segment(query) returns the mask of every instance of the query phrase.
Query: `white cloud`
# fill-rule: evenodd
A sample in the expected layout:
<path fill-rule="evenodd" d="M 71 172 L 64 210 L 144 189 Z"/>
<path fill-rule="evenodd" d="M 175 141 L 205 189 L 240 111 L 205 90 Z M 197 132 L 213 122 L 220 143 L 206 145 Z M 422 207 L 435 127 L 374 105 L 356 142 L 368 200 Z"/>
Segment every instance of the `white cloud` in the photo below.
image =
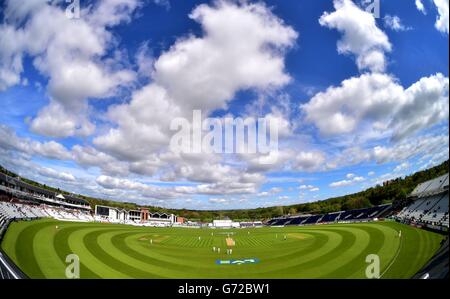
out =
<path fill-rule="evenodd" d="M 449 0 L 433 0 L 433 2 L 436 7 L 438 14 L 435 24 L 436 29 L 441 32 L 444 33 L 448 34 L 449 32 Z M 417 0 L 415 1 L 416 7 L 416 8 L 426 16 L 427 12 L 421 0 Z"/>
<path fill-rule="evenodd" d="M 295 45 L 298 34 L 275 15 L 265 4 L 242 1 L 218 1 L 198 6 L 189 17 L 200 25 L 202 34 L 179 37 L 160 57 L 153 57 L 148 43 L 142 43 L 134 58 L 136 73 L 123 68 L 130 63 L 117 46 L 111 27 L 131 20 L 133 12 L 139 7 L 138 0 L 121 0 L 101 1 L 83 11 L 83 17 L 79 22 L 67 21 L 57 6 L 48 6 L 45 0 L 31 0 L 22 6 L 16 1 L 9 1 L 9 20 L 0 26 L 0 91 L 16 84 L 24 84 L 22 59 L 29 56 L 36 70 L 49 79 L 47 89 L 49 104 L 39 111 L 31 123 L 31 129 L 41 134 L 57 137 L 92 135 L 96 128 L 92 116 L 95 112 L 89 101 L 116 95 L 136 77 L 151 82 L 134 92 L 129 100 L 109 107 L 98 134 L 86 140 L 86 146 L 76 145 L 69 151 L 61 144 L 53 141 L 39 142 L 20 137 L 0 127 L 0 156 L 16 151 L 25 161 L 35 155 L 52 159 L 72 160 L 96 177 L 80 178 L 76 172 L 36 167 L 36 174 L 74 185 L 93 194 L 103 194 L 108 198 L 166 204 L 165 200 L 188 200 L 197 195 L 212 196 L 208 203 L 227 204 L 238 202 L 227 195 L 267 197 L 277 195 L 274 199 L 288 199 L 281 188 L 259 190 L 267 182 L 264 172 L 313 172 L 371 161 L 379 163 L 396 162 L 401 169 L 410 157 L 422 156 L 421 165 L 434 165 L 448 157 L 448 135 L 407 139 L 421 130 L 442 122 L 448 117 L 448 79 L 441 74 L 423 78 L 408 88 L 403 88 L 393 75 L 379 74 L 386 69 L 386 53 L 391 51 L 391 45 L 386 35 L 378 28 L 372 15 L 361 10 L 349 0 L 335 0 L 335 12 L 322 14 L 320 25 L 338 30 L 343 36 L 338 43 L 338 53 L 354 55 L 360 72 L 373 71 L 344 81 L 341 85 L 316 94 L 302 109 L 306 120 L 316 126 L 322 134 L 341 141 L 338 154 L 332 157 L 334 144 L 314 147 L 305 144 L 315 136 L 296 137 L 295 132 L 302 120 L 292 123 L 288 100 L 269 105 L 258 111 L 256 105 L 246 107 L 245 113 L 278 120 L 282 142 L 276 163 L 262 164 L 261 159 L 270 161 L 275 154 L 222 156 L 210 154 L 193 155 L 175 154 L 167 150 L 172 133 L 169 129 L 170 121 L 177 117 L 192 117 L 192 109 L 201 108 L 206 118 L 212 111 L 227 107 L 239 91 L 256 90 L 258 98 L 271 97 L 292 80 L 285 67 L 286 51 Z M 366 180 L 354 174 L 347 174 L 344 180 L 331 183 L 331 187 L 349 186 Z M 298 189 L 314 198 L 320 188 L 312 185 L 301 185 Z M 385 22 L 395 30 L 406 29 L 395 15 Z M 367 134 L 350 147 L 345 137 L 360 132 Z M 369 138 L 392 139 L 395 144 L 363 143 Z M 165 183 L 163 188 L 154 182 Z"/>
<path fill-rule="evenodd" d="M 12 27 L 0 24 L 0 91 L 4 91 L 10 86 L 16 85 L 21 81 L 20 74 L 23 70 L 22 59 L 22 53 L 20 52 L 21 44 L 24 39 L 23 34 L 15 31 Z"/>
<path fill-rule="evenodd" d="M 298 188 L 301 190 L 310 189 L 314 188 L 314 186 L 310 185 L 302 185 Z"/>
<path fill-rule="evenodd" d="M 374 184 L 381 185 L 385 182 L 393 180 L 401 176 L 399 173 L 386 173 L 382 175 L 381 175 L 378 177 L 371 180 Z"/>
<path fill-rule="evenodd" d="M 99 148 L 120 159 L 134 161 L 140 160 L 154 152 L 166 150 L 173 132 L 170 131 L 170 121 L 177 117 L 192 118 L 192 109 L 202 109 L 202 116 L 206 118 L 212 110 L 224 108 L 239 90 L 254 89 L 262 91 L 283 86 L 290 81 L 290 76 L 284 72 L 284 54 L 286 49 L 294 45 L 297 34 L 291 27 L 287 26 L 279 19 L 263 4 L 238 4 L 226 1 L 218 1 L 213 5 L 199 5 L 189 16 L 203 27 L 203 37 L 190 36 L 179 39 L 154 62 L 153 82 L 133 94 L 131 103 L 109 108 L 108 116 L 111 121 L 118 124 L 117 128 L 110 129 L 108 133 L 97 137 L 94 142 Z M 288 124 L 282 123 L 284 131 L 288 132 Z"/>
<path fill-rule="evenodd" d="M 369 173 L 368 171 L 368 176 L 374 176 L 376 173 L 372 171 L 370 171 Z"/>
<path fill-rule="evenodd" d="M 159 6 L 164 7 L 166 10 L 170 10 L 171 9 L 171 5 L 169 0 L 153 0 L 153 4 L 154 3 Z"/>
<path fill-rule="evenodd" d="M 45 167 L 41 167 L 37 168 L 38 173 L 44 176 L 52 178 L 57 179 L 64 181 L 74 181 L 76 180 L 74 176 L 72 174 L 65 172 L 60 172 L 54 169 L 49 168 Z"/>
<path fill-rule="evenodd" d="M 440 73 L 432 76 L 422 78 L 405 90 L 392 76 L 384 74 L 364 74 L 359 77 L 354 77 L 343 81 L 340 87 L 330 87 L 324 92 L 317 93 L 308 103 L 301 106 L 306 115 L 306 120 L 315 124 L 323 135 L 336 135 L 354 132 L 363 125 L 371 124 L 371 129 L 384 131 L 388 129 L 392 130 L 392 139 L 400 140 L 422 129 L 430 127 L 447 119 L 449 114 L 448 99 L 449 80 Z"/>
<path fill-rule="evenodd" d="M 103 0 L 93 7 L 89 7 L 90 13 L 86 11 L 82 12 L 84 18 L 89 19 L 90 23 L 95 25 L 100 28 L 100 30 L 110 27 L 116 26 L 122 23 L 127 23 L 131 22 L 132 16 L 136 9 L 143 5 L 142 1 L 138 0 L 109 0 L 105 1 Z"/>
<path fill-rule="evenodd" d="M 447 147 L 442 147 L 440 150 L 433 152 L 428 153 L 420 158 L 418 164 L 420 165 L 419 170 L 423 170 L 432 167 L 436 166 L 449 159 L 449 149 L 448 144 L 447 142 Z"/>
<path fill-rule="evenodd" d="M 401 19 L 397 16 L 386 15 L 383 19 L 384 19 L 384 22 L 385 26 L 395 31 L 407 31 L 413 29 L 410 27 L 406 27 L 408 26 L 403 25 Z"/>
<path fill-rule="evenodd" d="M 410 164 L 408 162 L 404 162 L 398 165 L 394 168 L 394 172 L 401 172 L 406 170 L 410 168 Z"/>
<path fill-rule="evenodd" d="M 315 192 L 320 191 L 320 188 L 316 187 L 312 185 L 302 185 L 298 188 L 301 190 L 307 190 L 311 192 Z"/>
<path fill-rule="evenodd" d="M 87 168 L 92 167 L 97 167 L 101 170 L 103 174 L 114 175 L 120 175 L 125 176 L 129 174 L 131 166 L 124 162 L 117 160 L 111 156 L 99 151 L 92 147 L 83 147 L 79 145 L 75 145 L 72 149 L 73 159 L 80 165 Z"/>
<path fill-rule="evenodd" d="M 448 131 L 440 135 L 422 135 L 418 137 L 411 137 L 393 144 L 377 145 L 371 145 L 363 147 L 352 147 L 339 151 L 333 156 L 329 157 L 330 163 L 333 167 L 328 167 L 331 169 L 341 168 L 366 163 L 375 162 L 378 164 L 382 164 L 396 162 L 401 163 L 415 157 L 423 159 L 433 159 L 434 166 L 448 159 L 448 148 L 449 140 Z M 375 174 L 372 170 L 368 175 L 371 176 Z"/>
<path fill-rule="evenodd" d="M 439 15 L 436 21 L 435 26 L 439 31 L 445 33 L 449 34 L 449 0 L 433 0 L 438 10 Z"/>
<path fill-rule="evenodd" d="M 281 148 L 277 151 L 273 151 L 266 155 L 262 154 L 240 154 L 240 159 L 246 163 L 248 172 L 259 172 L 282 171 L 296 171 L 311 172 L 320 170 L 324 168 L 326 159 L 325 153 L 319 150 L 297 151 L 293 150 L 292 146 L 281 149 Z"/>
<path fill-rule="evenodd" d="M 424 128 L 428 128 L 445 120 L 448 120 L 449 114 L 449 78 L 439 73 L 432 76 L 422 78 L 404 91 L 405 102 L 399 108 L 398 112 L 394 116 L 391 125 L 394 130 L 393 139 L 400 140 Z"/>
<path fill-rule="evenodd" d="M 417 9 L 425 15 L 427 14 L 426 10 L 421 0 L 415 0 L 415 4 Z"/>
<path fill-rule="evenodd" d="M 280 193 L 284 191 L 283 190 L 282 188 L 274 187 L 266 191 L 260 192 L 255 196 L 260 197 L 267 197 L 275 195 Z"/>
<path fill-rule="evenodd" d="M 280 193 L 284 190 L 283 189 L 278 187 L 274 187 L 270 189 L 269 192 L 269 193 L 274 194 Z"/>
<path fill-rule="evenodd" d="M 199 155 L 197 159 L 186 155 L 176 155 L 167 151 L 172 133 L 169 122 L 176 117 L 192 118 L 192 109 L 202 109 L 202 116 L 207 117 L 210 112 L 216 109 L 224 108 L 239 90 L 252 89 L 263 91 L 281 87 L 290 81 L 290 76 L 284 71 L 284 56 L 286 49 L 293 46 L 298 34 L 278 18 L 263 4 L 236 3 L 227 1 L 218 1 L 211 5 L 199 5 L 189 16 L 203 27 L 202 37 L 189 36 L 178 39 L 170 49 L 154 60 L 154 66 L 147 71 L 153 79 L 152 83 L 133 93 L 130 103 L 110 107 L 107 115 L 109 120 L 118 125 L 94 139 L 93 143 L 100 150 L 117 159 L 131 164 L 129 170 L 135 173 L 148 170 L 147 165 L 151 163 L 151 174 L 160 169 L 162 180 L 186 180 L 204 183 L 196 188 L 185 189 L 186 192 L 199 192 L 204 194 L 237 193 L 255 192 L 265 178 L 254 169 L 247 171 L 223 164 L 219 156 L 213 155 Z M 290 123 L 277 110 L 273 110 L 266 118 L 278 120 L 281 136 L 288 136 L 291 132 Z M 308 157 L 299 157 L 295 167 L 312 167 L 312 162 L 307 162 Z M 145 163 L 155 156 L 155 162 Z M 145 68 L 151 67 L 147 58 Z M 139 72 L 145 72 L 143 67 Z"/>
<path fill-rule="evenodd" d="M 276 126 L 278 133 L 278 138 L 280 139 L 288 137 L 292 135 L 293 133 L 293 125 L 290 121 L 289 118 L 283 115 L 278 111 L 272 111 L 264 116 L 263 118 L 269 123 Z"/>
<path fill-rule="evenodd" d="M 138 67 L 138 75 L 145 78 L 151 78 L 153 71 L 154 58 L 150 48 L 149 43 L 147 40 L 146 42 L 142 43 L 137 52 L 135 56 L 136 63 Z"/>
<path fill-rule="evenodd" d="M 54 141 L 42 142 L 31 140 L 27 138 L 22 138 L 17 136 L 13 130 L 8 127 L 4 125 L 0 125 L 0 148 L 7 150 L 13 150 L 29 155 L 36 155 L 47 158 L 51 159 L 64 160 L 68 160 L 72 157 L 70 152 L 62 145 Z"/>
<path fill-rule="evenodd" d="M 59 143 L 55 142 L 56 141 L 40 142 L 33 141 L 28 145 L 32 148 L 31 149 L 34 154 L 53 159 L 62 160 L 68 160 L 72 158 L 71 154 L 68 151 L 64 146 Z"/>
<path fill-rule="evenodd" d="M 135 161 L 144 159 L 156 151 L 168 146 L 172 132 L 170 130 L 170 121 L 175 118 L 181 113 L 178 107 L 168 95 L 165 89 L 155 84 L 151 84 L 135 92 L 130 103 L 111 107 L 108 112 L 108 117 L 119 125 L 118 128 L 112 128 L 105 134 L 94 139 L 94 144 L 104 151 L 122 160 Z"/>
<path fill-rule="evenodd" d="M 107 189 L 119 189 L 144 190 L 150 186 L 137 182 L 134 182 L 130 180 L 117 178 L 103 175 L 100 175 L 96 180 L 97 183 L 103 187 Z"/>
<path fill-rule="evenodd" d="M 377 146 L 373 148 L 371 155 L 376 162 L 381 164 L 383 163 L 399 161 L 404 161 L 416 156 L 434 154 L 443 152 L 446 153 L 448 158 L 449 135 L 427 136 L 423 136 L 419 138 L 407 140 L 390 147 L 388 146 Z"/>
<path fill-rule="evenodd" d="M 58 137 L 64 137 L 77 135 L 78 136 L 89 136 L 95 131 L 95 127 L 89 120 L 86 113 L 75 114 L 68 112 L 66 108 L 58 102 L 52 101 L 50 104 L 39 111 L 37 117 L 32 120 L 31 125 L 31 130 L 36 133 L 47 136 Z M 84 104 L 82 110 L 87 110 L 87 105 Z"/>
<path fill-rule="evenodd" d="M 325 160 L 325 156 L 322 152 L 318 151 L 302 151 L 295 154 L 290 162 L 293 170 L 302 171 L 311 171 L 318 170 L 324 166 Z"/>
<path fill-rule="evenodd" d="M 165 188 L 153 185 L 146 184 L 132 180 L 102 175 L 96 178 L 96 183 L 107 190 L 113 190 L 128 191 L 127 195 L 128 194 L 132 194 L 138 198 L 157 199 L 163 199 L 167 200 L 177 198 L 184 194 L 176 191 L 175 188 L 166 187 Z"/>
<path fill-rule="evenodd" d="M 347 133 L 354 131 L 360 122 L 365 118 L 380 118 L 391 113 L 393 106 L 396 106 L 403 99 L 398 96 L 402 92 L 402 88 L 395 81 L 392 77 L 382 74 L 364 74 L 359 77 L 354 77 L 343 81 L 340 87 L 329 87 L 325 92 L 321 92 L 317 94 L 307 103 L 301 106 L 306 115 L 306 120 L 314 123 L 324 135 L 329 135 Z"/>
<path fill-rule="evenodd" d="M 157 171 L 159 175 L 159 180 L 170 182 L 175 181 L 187 181 L 195 184 L 192 186 L 180 186 L 169 190 L 178 194 L 203 194 L 212 195 L 235 194 L 252 194 L 256 193 L 265 179 L 263 175 L 258 173 L 247 173 L 241 169 L 220 163 L 216 156 L 212 155 L 195 155 L 179 156 L 172 154 L 165 154 L 158 156 L 152 161 L 151 159 L 135 162 L 108 163 L 112 157 L 95 151 L 92 149 L 82 149 L 76 148 L 76 157 L 87 165 L 98 166 L 107 174 L 116 171 L 118 175 L 125 175 L 118 172 L 120 171 L 136 173 L 140 175 L 153 175 Z M 118 169 L 112 169 L 108 167 L 109 164 L 118 166 Z M 98 165 L 95 165 L 95 157 L 100 156 Z M 160 191 L 168 191 L 164 189 L 157 189 Z"/>
<path fill-rule="evenodd" d="M 384 71 L 386 64 L 385 52 L 390 52 L 392 47 L 386 34 L 377 27 L 376 22 L 372 14 L 362 10 L 358 7 L 350 0 L 334 0 L 334 5 L 335 11 L 331 13 L 325 12 L 319 19 L 320 24 L 329 28 L 336 29 L 343 34 L 342 38 L 338 43 L 338 52 L 344 54 L 352 54 L 356 56 L 356 61 L 359 69 L 362 70 L 368 69 L 375 72 L 380 72 Z"/>
<path fill-rule="evenodd" d="M 263 4 L 243 4 L 239 5 L 228 1 L 217 1 L 214 6 L 204 4 L 199 6 L 190 14 L 190 18 L 202 25 L 203 37 L 197 37 L 191 36 L 177 41 L 169 50 L 159 57 L 155 63 L 155 81 L 166 88 L 170 96 L 176 100 L 177 104 L 185 107 L 190 110 L 200 107 L 206 111 L 225 107 L 227 101 L 231 100 L 236 91 L 244 89 L 265 89 L 282 86 L 289 82 L 291 78 L 284 72 L 284 49 L 292 47 L 297 37 L 297 33 L 290 27 L 285 25 L 282 20 L 278 18 Z"/>
<path fill-rule="evenodd" d="M 331 183 L 329 186 L 333 188 L 342 187 L 352 185 L 353 182 L 350 180 L 341 180 L 343 181 L 339 181 Z"/>
<path fill-rule="evenodd" d="M 179 179 L 184 179 L 196 182 L 205 183 L 239 183 L 237 182 L 246 183 L 259 183 L 263 181 L 263 177 L 257 173 L 247 173 L 237 168 L 222 164 L 216 161 L 208 161 L 206 157 L 199 157 L 195 160 L 191 160 L 185 159 L 176 161 L 172 160 L 171 164 L 173 169 L 172 180 Z"/>
<path fill-rule="evenodd" d="M 5 22 L 0 25 L 0 90 L 19 83 L 21 74 L 23 70 L 23 57 L 27 55 L 32 59 L 33 65 L 39 73 L 49 78 L 47 89 L 50 99 L 49 105 L 41 110 L 31 124 L 31 129 L 37 133 L 54 137 L 65 137 L 75 135 L 85 136 L 93 133 L 94 126 L 89 119 L 89 112 L 87 100 L 91 98 L 105 98 L 113 95 L 118 87 L 125 85 L 134 79 L 134 72 L 119 69 L 120 62 L 106 55 L 114 40 L 109 28 L 122 22 L 130 21 L 130 15 L 138 5 L 138 0 L 114 0 L 98 2 L 95 6 L 90 6 L 82 11 L 83 17 L 75 21 L 67 17 L 63 8 L 56 5 L 52 5 L 46 1 L 33 1 L 27 5 L 18 5 L 18 1 L 8 1 L 6 5 Z"/>
<path fill-rule="evenodd" d="M 227 204 L 228 202 L 229 201 L 223 198 L 211 198 L 208 200 L 210 203 L 217 204 Z"/>
<path fill-rule="evenodd" d="M 335 182 L 331 183 L 329 186 L 333 188 L 335 188 L 349 186 L 353 185 L 359 182 L 361 182 L 365 180 L 365 178 L 360 176 L 353 176 L 350 178 L 347 176 L 348 179 Z"/>

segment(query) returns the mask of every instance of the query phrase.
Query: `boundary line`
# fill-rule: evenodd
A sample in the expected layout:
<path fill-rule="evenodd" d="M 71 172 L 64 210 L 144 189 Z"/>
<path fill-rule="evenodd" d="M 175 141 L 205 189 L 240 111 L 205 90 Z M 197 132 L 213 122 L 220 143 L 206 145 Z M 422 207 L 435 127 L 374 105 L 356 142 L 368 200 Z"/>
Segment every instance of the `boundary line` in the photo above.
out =
<path fill-rule="evenodd" d="M 401 250 L 403 242 L 403 237 L 400 237 L 400 243 L 398 248 L 396 254 L 382 274 L 380 275 L 380 279 L 382 278 L 394 263 L 398 257 L 399 254 Z"/>

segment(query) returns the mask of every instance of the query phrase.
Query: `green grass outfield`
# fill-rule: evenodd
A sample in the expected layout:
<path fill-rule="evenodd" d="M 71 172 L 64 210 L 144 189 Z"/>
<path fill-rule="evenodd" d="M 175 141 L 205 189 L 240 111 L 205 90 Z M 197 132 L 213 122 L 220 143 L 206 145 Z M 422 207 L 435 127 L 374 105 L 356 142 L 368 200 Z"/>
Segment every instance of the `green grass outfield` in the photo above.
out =
<path fill-rule="evenodd" d="M 109 224 L 60 222 L 55 220 L 44 219 L 36 221 L 12 223 L 7 232 L 1 246 L 11 259 L 31 278 L 65 278 L 66 256 L 72 253 L 78 254 L 81 263 L 80 272 L 81 278 L 365 278 L 366 256 L 370 254 L 376 254 L 380 257 L 382 278 L 410 278 L 430 259 L 439 247 L 443 236 L 438 234 L 391 222 L 321 225 L 298 227 L 221 230 L 177 228 L 148 228 Z M 258 258 L 260 263 L 236 265 L 218 265 L 215 260 L 243 259 Z M 226 236 L 227 232 L 234 233 L 232 237 L 236 243 L 231 256 L 226 255 Z M 221 253 L 213 252 L 213 246 L 221 248 Z M 402 230 L 402 238 L 398 236 L 398 230 Z"/>

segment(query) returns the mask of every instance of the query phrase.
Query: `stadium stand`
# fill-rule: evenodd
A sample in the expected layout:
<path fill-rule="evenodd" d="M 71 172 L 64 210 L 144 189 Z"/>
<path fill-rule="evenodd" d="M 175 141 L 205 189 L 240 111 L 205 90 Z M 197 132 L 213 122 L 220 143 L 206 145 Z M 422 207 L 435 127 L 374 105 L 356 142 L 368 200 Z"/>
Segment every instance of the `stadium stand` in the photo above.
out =
<path fill-rule="evenodd" d="M 305 221 L 305 220 L 310 217 L 309 216 L 306 216 L 302 217 L 296 217 L 292 218 L 292 219 L 289 223 L 289 225 L 298 225 Z"/>
<path fill-rule="evenodd" d="M 14 264 L 14 262 L 0 249 L 0 279 L 23 279 L 28 277 Z M 8 216 L 3 215 L 0 211 L 0 244 L 3 237 L 11 221 Z M 8 207 L 8 212 L 15 213 L 13 214 L 19 213 L 17 209 L 13 208 L 9 209 Z"/>
<path fill-rule="evenodd" d="M 143 211 L 134 211 L 136 218 L 124 218 L 120 219 L 113 217 L 97 215 L 92 215 L 90 207 L 86 206 L 87 203 L 72 196 L 64 195 L 49 192 L 27 184 L 21 184 L 20 180 L 12 178 L 0 173 L 0 242 L 11 221 L 20 220 L 31 220 L 41 218 L 52 218 L 63 221 L 86 222 L 92 222 L 97 221 L 119 223 L 133 225 L 156 226 L 166 226 L 172 224 L 176 217 L 165 213 L 149 213 L 145 222 L 141 221 Z M 0 250 L 0 279 L 22 279 L 28 277 Z M 111 208 L 116 213 L 113 215 L 128 215 L 133 212 Z"/>
<path fill-rule="evenodd" d="M 305 224 L 316 224 L 321 217 L 324 217 L 321 215 L 314 215 L 309 217 L 302 223 Z"/>
<path fill-rule="evenodd" d="M 332 213 L 324 215 L 324 216 L 321 221 L 322 222 L 326 223 L 329 222 L 335 222 L 338 217 L 340 216 L 340 212 L 336 212 L 338 213 Z"/>
<path fill-rule="evenodd" d="M 418 185 L 411 193 L 408 198 L 410 203 L 399 212 L 393 219 L 406 223 L 413 223 L 427 226 L 433 228 L 448 230 L 449 224 L 449 175 L 448 173 L 437 178 Z"/>
<path fill-rule="evenodd" d="M 369 208 L 346 211 L 335 212 L 327 214 L 316 215 L 312 215 L 290 216 L 278 218 L 271 219 L 265 223 L 270 226 L 278 226 L 301 225 L 309 225 L 321 223 L 344 222 L 366 221 L 380 217 L 382 215 L 391 208 L 390 204 L 383 205 Z"/>
<path fill-rule="evenodd" d="M 431 260 L 412 278 L 414 279 L 448 279 L 449 275 L 449 242 L 448 238 L 444 240 L 441 247 Z"/>
<path fill-rule="evenodd" d="M 94 221 L 145 226 L 167 226 L 181 224 L 185 221 L 178 221 L 176 215 L 163 213 L 150 213 L 147 209 L 133 210 L 129 211 L 112 207 L 100 206 L 95 206 L 95 212 L 86 206 L 87 202 L 72 196 L 53 193 L 21 182 L 18 178 L 12 178 L 0 173 L 0 242 L 4 233 L 11 222 L 17 220 L 30 220 L 47 217 L 65 221 L 74 221 L 85 222 Z M 448 191 L 449 177 L 445 175 L 418 185 L 408 197 L 409 204 L 392 218 L 405 223 L 416 223 L 433 228 L 448 228 L 449 189 Z M 264 225 L 277 226 L 312 225 L 326 223 L 338 223 L 372 221 L 391 213 L 393 207 L 389 204 L 374 207 L 316 215 L 302 215 L 278 217 L 267 221 Z M 424 269 L 415 278 L 433 278 L 442 275 L 444 269 L 448 278 L 448 238 L 442 248 Z M 17 279 L 26 277 L 0 249 L 0 279 Z M 238 223 L 240 227 L 262 227 L 262 221 Z M 199 227 L 196 223 L 193 227 Z"/>
<path fill-rule="evenodd" d="M 449 173 L 435 179 L 419 184 L 411 193 L 408 198 L 410 203 L 397 214 L 393 218 L 402 222 L 419 224 L 434 228 L 448 230 L 449 226 Z M 367 221 L 372 219 L 381 218 L 388 214 L 391 209 L 391 204 L 378 206 L 369 208 L 337 212 L 321 215 L 307 215 L 287 216 L 271 219 L 265 224 L 269 226 L 308 225 L 322 223 Z"/>
<path fill-rule="evenodd" d="M 0 249 L 0 279 L 24 279 L 28 277 L 14 264 L 4 252 Z"/>
<path fill-rule="evenodd" d="M 44 205 L 33 205 L 29 204 L 19 203 L 6 202 L 0 201 L 0 218 L 15 220 L 24 219 L 28 219 L 28 220 L 40 218 L 48 218 L 48 217 L 64 221 L 75 221 L 79 222 L 94 221 L 94 219 L 89 213 L 85 211 L 75 210 L 69 210 L 61 208 L 57 208 Z"/>
<path fill-rule="evenodd" d="M 63 221 L 88 222 L 92 222 L 96 221 L 101 222 L 118 223 L 131 225 L 150 226 L 170 226 L 179 221 L 178 217 L 172 214 L 160 213 L 150 213 L 147 209 L 133 210 L 129 211 L 110 207 L 96 206 L 93 212 L 88 202 L 73 195 L 54 192 L 27 183 L 16 177 L 12 177 L 0 172 L 0 219 L 3 221 L 10 220 L 46 218 L 52 218 Z"/>
<path fill-rule="evenodd" d="M 40 204 L 44 204 L 59 207 L 63 207 L 73 209 L 92 210 L 88 202 L 84 200 L 71 195 L 65 195 L 50 191 L 46 189 L 34 186 L 23 181 L 19 178 L 12 177 L 0 172 L 0 198 L 7 199 L 13 199 L 25 200 L 31 203 Z"/>
<path fill-rule="evenodd" d="M 243 228 L 251 228 L 262 227 L 263 225 L 264 224 L 260 221 L 253 221 L 251 222 L 240 222 L 240 227 Z"/>

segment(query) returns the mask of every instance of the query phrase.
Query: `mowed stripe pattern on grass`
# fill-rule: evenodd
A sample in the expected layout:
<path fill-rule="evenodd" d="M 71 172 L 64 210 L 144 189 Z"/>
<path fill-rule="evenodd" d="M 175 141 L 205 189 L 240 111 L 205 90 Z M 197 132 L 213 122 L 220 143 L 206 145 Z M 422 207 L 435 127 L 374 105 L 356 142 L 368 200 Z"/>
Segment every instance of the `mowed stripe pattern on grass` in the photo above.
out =
<path fill-rule="evenodd" d="M 438 248 L 443 236 L 438 234 L 391 222 L 323 225 L 279 228 L 269 227 L 254 229 L 222 230 L 176 228 L 156 228 L 90 223 L 72 223 L 46 219 L 36 221 L 12 223 L 2 243 L 2 248 L 26 274 L 33 278 L 65 278 L 66 256 L 73 253 L 79 256 L 81 278 L 365 278 L 366 258 L 368 254 L 376 254 L 380 257 L 382 278 L 410 278 L 431 258 Z M 217 265 L 215 260 L 238 259 L 257 258 L 261 261 L 255 264 L 235 265 Z M 229 232 L 235 242 L 232 255 L 226 255 L 226 239 Z M 220 248 L 221 252 L 213 252 L 213 247 Z M 402 233 L 401 245 L 398 233 L 401 229 Z"/>

